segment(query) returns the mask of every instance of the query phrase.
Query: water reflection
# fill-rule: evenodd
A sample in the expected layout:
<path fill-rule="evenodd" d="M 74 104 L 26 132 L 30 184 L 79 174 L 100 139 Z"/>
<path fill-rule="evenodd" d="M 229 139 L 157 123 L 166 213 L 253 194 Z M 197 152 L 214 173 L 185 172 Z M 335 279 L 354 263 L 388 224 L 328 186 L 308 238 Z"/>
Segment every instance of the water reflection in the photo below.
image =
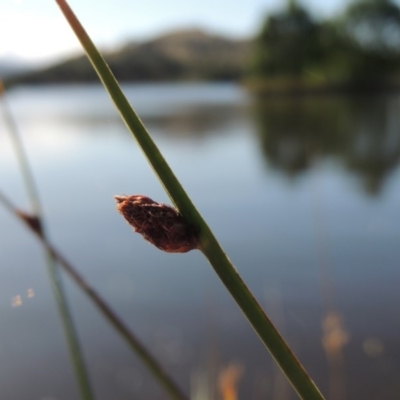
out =
<path fill-rule="evenodd" d="M 370 393 L 379 393 L 386 399 L 398 399 L 399 318 L 398 270 L 400 223 L 398 208 L 400 179 L 386 180 L 399 162 L 399 115 L 397 98 L 290 98 L 251 103 L 246 93 L 234 85 L 150 86 L 127 86 L 128 96 L 173 167 L 258 298 L 263 299 L 272 316 L 324 391 L 328 390 L 325 348 L 334 362 L 343 352 L 348 398 L 376 399 Z M 168 257 L 136 237 L 115 212 L 114 193 L 145 193 L 163 202 L 167 197 L 100 86 L 77 88 L 21 88 L 10 97 L 34 167 L 53 239 L 59 245 L 168 368 L 186 390 L 202 378 L 202 371 L 211 372 L 215 390 L 238 387 L 240 398 L 294 398 L 240 312 L 198 253 Z M 74 381 L 47 278 L 42 267 L 41 249 L 4 210 L 0 210 L 3 233 L 0 253 L 3 339 L 2 355 L 8 362 L 1 365 L 0 384 L 4 398 L 19 400 L 49 396 L 74 399 Z M 164 395 L 138 360 L 133 359 L 127 348 L 73 286 L 66 282 L 97 391 L 105 399 L 145 398 L 160 399 Z M 25 193 L 18 185 L 21 176 L 13 163 L 14 155 L 2 134 L 0 150 L 0 187 L 22 204 Z M 321 300 L 331 299 L 327 284 L 319 285 L 317 268 L 332 277 L 337 302 L 336 313 L 324 314 L 324 331 L 321 327 Z M 385 201 L 369 201 L 346 184 L 350 171 L 363 179 L 370 194 L 389 188 Z M 319 160 L 329 160 L 318 176 L 306 173 Z M 286 185 L 288 179 L 304 176 L 299 185 Z M 262 162 L 283 175 L 265 173 Z M 343 168 L 329 169 L 335 163 Z M 200 378 L 192 378 L 198 370 Z M 254 105 L 254 115 L 248 112 Z"/>
<path fill-rule="evenodd" d="M 161 133 L 171 139 L 188 140 L 196 140 L 218 134 L 225 134 L 230 132 L 230 127 L 239 123 L 244 118 L 248 104 L 248 95 L 240 87 L 230 84 L 219 85 L 207 84 L 187 84 L 183 85 L 159 84 L 155 85 L 125 85 L 124 90 L 129 100 L 151 133 L 156 135 Z M 93 85 L 75 86 L 71 85 L 67 87 L 62 86 L 35 88 L 17 88 L 11 92 L 9 97 L 20 124 L 25 122 L 30 133 L 37 126 L 39 131 L 50 127 L 52 132 L 61 125 L 67 128 L 71 135 L 79 131 L 79 135 L 109 135 L 116 130 L 126 132 L 124 124 L 101 85 Z"/>
<path fill-rule="evenodd" d="M 400 158 L 400 112 L 398 99 L 393 97 L 384 97 L 350 98 L 304 97 L 302 98 L 285 98 L 257 102 L 254 107 L 258 134 L 266 161 L 270 167 L 282 171 L 290 177 L 294 177 L 306 171 L 314 162 L 323 158 L 333 158 L 350 171 L 356 173 L 362 180 L 364 189 L 368 194 L 375 195 L 380 193 L 388 176 L 398 165 Z"/>
<path fill-rule="evenodd" d="M 164 130 L 166 135 L 170 138 L 177 138 L 187 140 L 205 138 L 206 136 L 213 135 L 217 132 L 223 135 L 231 133 L 229 127 L 244 118 L 245 109 L 241 106 L 219 106 L 215 107 L 197 106 L 182 110 L 180 112 L 167 115 L 163 115 L 151 116 L 144 118 L 145 124 L 152 128 Z"/>

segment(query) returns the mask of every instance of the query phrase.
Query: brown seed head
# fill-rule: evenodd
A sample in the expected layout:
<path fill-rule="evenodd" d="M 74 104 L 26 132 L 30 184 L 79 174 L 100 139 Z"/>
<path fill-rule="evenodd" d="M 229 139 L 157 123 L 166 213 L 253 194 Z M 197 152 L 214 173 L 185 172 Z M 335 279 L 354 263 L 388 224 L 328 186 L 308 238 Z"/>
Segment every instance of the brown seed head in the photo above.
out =
<path fill-rule="evenodd" d="M 183 253 L 198 248 L 198 229 L 188 224 L 180 213 L 174 208 L 165 204 L 156 202 L 144 195 L 133 195 L 131 196 L 115 196 L 118 211 L 123 215 L 130 225 L 148 241 L 160 249 L 172 253 Z"/>

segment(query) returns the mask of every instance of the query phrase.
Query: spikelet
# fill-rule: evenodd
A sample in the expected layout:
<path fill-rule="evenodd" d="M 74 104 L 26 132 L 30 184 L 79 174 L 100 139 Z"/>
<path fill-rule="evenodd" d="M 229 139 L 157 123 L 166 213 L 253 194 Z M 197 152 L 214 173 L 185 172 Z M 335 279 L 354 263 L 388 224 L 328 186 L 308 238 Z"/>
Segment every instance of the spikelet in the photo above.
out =
<path fill-rule="evenodd" d="M 117 209 L 121 213 L 131 226 L 147 240 L 161 250 L 172 253 L 183 253 L 198 248 L 198 234 L 199 230 L 187 223 L 181 214 L 174 208 L 165 204 L 156 202 L 144 195 L 133 195 L 131 196 L 115 196 L 117 203 Z"/>

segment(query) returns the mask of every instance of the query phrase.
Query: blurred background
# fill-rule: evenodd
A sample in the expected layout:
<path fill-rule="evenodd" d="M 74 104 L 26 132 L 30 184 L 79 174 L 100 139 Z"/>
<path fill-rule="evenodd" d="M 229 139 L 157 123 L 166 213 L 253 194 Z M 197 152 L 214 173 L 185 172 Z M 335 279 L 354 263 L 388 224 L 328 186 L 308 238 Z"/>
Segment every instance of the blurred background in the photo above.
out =
<path fill-rule="evenodd" d="M 400 2 L 386 0 L 340 1 L 225 0 L 211 1 L 149 0 L 145 2 L 71 0 L 70 4 L 106 58 L 129 99 L 170 164 L 243 277 L 329 400 L 394 400 L 400 398 L 400 293 L 399 289 L 400 227 Z M 39 190 L 51 239 L 121 316 L 192 399 L 252 399 L 293 400 L 297 397 L 200 252 L 177 255 L 162 253 L 133 232 L 115 209 L 114 194 L 144 194 L 160 202 L 170 202 L 141 152 L 120 119 L 54 1 L 0 0 L 0 75 L 7 88 L 7 99 L 23 140 Z M 0 207 L 0 397 L 9 400 L 41 399 L 46 400 L 79 399 L 79 394 L 40 244 L 6 209 Z M 66 288 L 97 399 L 164 399 L 168 395 L 79 289 L 65 276 Z M 0 190 L 27 211 L 29 203 L 5 118 L 0 118 Z"/>

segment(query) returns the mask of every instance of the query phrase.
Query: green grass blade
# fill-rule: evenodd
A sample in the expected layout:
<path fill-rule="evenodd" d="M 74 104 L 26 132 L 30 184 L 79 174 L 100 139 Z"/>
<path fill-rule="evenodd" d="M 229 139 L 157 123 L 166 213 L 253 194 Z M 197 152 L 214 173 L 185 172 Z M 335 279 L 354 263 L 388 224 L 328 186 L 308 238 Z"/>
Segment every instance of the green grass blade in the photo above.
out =
<path fill-rule="evenodd" d="M 137 141 L 159 179 L 173 202 L 189 223 L 196 225 L 200 228 L 200 249 L 205 255 L 250 322 L 262 341 L 266 345 L 300 397 L 309 400 L 320 400 L 324 397 L 265 313 L 243 281 L 202 217 L 195 207 L 155 144 L 141 121 L 129 103 L 108 66 L 65 0 L 56 0 L 64 15 L 80 41 L 89 59 L 127 126 Z"/>
<path fill-rule="evenodd" d="M 52 285 L 54 294 L 56 298 L 58 308 L 62 321 L 67 341 L 79 386 L 82 399 L 91 400 L 95 398 L 92 389 L 85 361 L 83 355 L 76 328 L 74 324 L 72 314 L 68 304 L 59 269 L 56 262 L 56 259 L 52 253 L 45 247 L 48 271 Z"/>
<path fill-rule="evenodd" d="M 75 373 L 79 386 L 82 399 L 87 400 L 92 400 L 94 397 L 83 355 L 71 312 L 68 305 L 68 301 L 64 290 L 56 261 L 52 254 L 45 247 L 45 256 L 48 273 L 64 329 L 71 358 Z M 46 233 L 44 227 L 42 208 L 32 172 L 28 160 L 16 123 L 9 108 L 6 98 L 5 90 L 0 79 L 0 97 L 4 119 L 8 128 L 13 147 L 19 164 L 22 176 L 31 204 L 33 215 L 38 223 L 38 232 L 46 239 Z"/>
<path fill-rule="evenodd" d="M 32 171 L 29 164 L 28 159 L 20 135 L 16 122 L 13 117 L 8 103 L 6 97 L 6 92 L 2 82 L 0 79 L 0 94 L 1 108 L 4 120 L 9 132 L 11 141 L 20 169 L 22 177 L 31 205 L 33 214 L 40 219 L 42 218 L 42 209 L 38 193 Z"/>

